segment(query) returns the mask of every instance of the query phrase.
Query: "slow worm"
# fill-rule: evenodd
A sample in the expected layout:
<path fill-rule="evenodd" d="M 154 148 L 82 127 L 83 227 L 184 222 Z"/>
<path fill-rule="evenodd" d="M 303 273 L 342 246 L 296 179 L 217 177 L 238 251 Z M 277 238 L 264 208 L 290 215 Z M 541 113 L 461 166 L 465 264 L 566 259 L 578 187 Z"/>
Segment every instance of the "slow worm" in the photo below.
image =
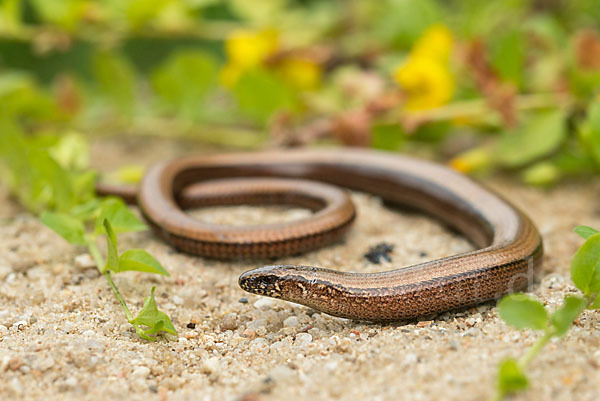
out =
<path fill-rule="evenodd" d="M 143 179 L 137 198 L 140 209 L 157 233 L 177 248 L 190 253 L 214 258 L 275 257 L 302 252 L 335 240 L 347 230 L 355 215 L 354 208 L 343 193 L 310 180 L 377 195 L 390 204 L 410 207 L 435 217 L 462 233 L 480 249 L 419 264 L 376 273 L 350 273 L 309 266 L 271 265 L 244 272 L 239 279 L 239 285 L 246 291 L 302 304 L 331 315 L 353 319 L 375 321 L 404 320 L 470 306 L 497 298 L 507 292 L 525 288 L 541 263 L 543 250 L 541 237 L 531 220 L 507 201 L 467 177 L 440 165 L 399 155 L 368 150 L 309 149 L 301 150 L 185 157 L 153 166 Z M 215 204 L 247 203 L 297 203 L 316 211 L 312 216 L 292 223 L 235 227 L 204 223 L 187 215 L 182 208 Z M 99 188 L 104 193 L 118 192 L 113 188 Z M 249 181 L 242 178 L 262 177 Z"/>

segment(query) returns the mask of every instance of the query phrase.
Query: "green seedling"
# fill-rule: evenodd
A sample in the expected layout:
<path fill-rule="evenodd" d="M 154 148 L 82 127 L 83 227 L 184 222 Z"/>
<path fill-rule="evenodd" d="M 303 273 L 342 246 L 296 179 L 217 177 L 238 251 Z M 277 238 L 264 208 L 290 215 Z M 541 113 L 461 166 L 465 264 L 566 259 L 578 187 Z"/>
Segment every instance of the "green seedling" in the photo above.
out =
<path fill-rule="evenodd" d="M 143 308 L 135 318 L 132 314 L 112 278 L 111 274 L 127 271 L 136 271 L 164 275 L 169 275 L 162 265 L 146 251 L 141 249 L 130 249 L 119 254 L 117 247 L 117 234 L 148 229 L 121 199 L 111 197 L 100 199 L 94 193 L 95 172 L 83 168 L 84 159 L 81 154 L 86 146 L 82 139 L 71 134 L 60 137 L 49 136 L 29 138 L 7 119 L 0 119 L 0 129 L 4 130 L 0 138 L 0 158 L 3 163 L 1 172 L 18 199 L 33 212 L 41 214 L 41 221 L 71 244 L 87 247 L 95 262 L 100 273 L 104 276 L 124 311 L 128 321 L 132 324 L 140 337 L 150 341 L 156 340 L 151 335 L 162 331 L 177 335 L 175 328 L 167 315 L 157 309 L 153 288 L 150 296 L 145 299 Z M 96 243 L 102 236 L 106 236 L 107 254 L 105 261 Z"/>
<path fill-rule="evenodd" d="M 592 228 L 584 226 L 577 226 L 574 231 L 586 240 L 574 255 L 571 265 L 571 278 L 576 287 L 581 291 L 581 295 L 569 295 L 565 297 L 561 306 L 550 314 L 541 302 L 526 294 L 511 294 L 506 296 L 498 303 L 499 316 L 509 325 L 520 330 L 534 330 L 540 332 L 541 336 L 529 349 L 524 355 L 517 359 L 509 358 L 500 363 L 497 376 L 497 387 L 493 400 L 501 400 L 510 394 L 525 390 L 530 385 L 524 370 L 551 339 L 564 337 L 572 325 L 586 309 L 598 309 L 600 305 L 598 294 L 600 290 L 600 232 Z"/>
<path fill-rule="evenodd" d="M 163 331 L 176 335 L 178 335 L 172 323 L 166 314 L 158 310 L 153 296 L 154 292 L 154 286 L 150 297 L 145 299 L 143 308 L 135 318 L 129 309 L 123 297 L 112 279 L 111 274 L 126 271 L 136 271 L 163 275 L 168 276 L 169 274 L 159 262 L 145 250 L 139 249 L 131 249 L 119 254 L 117 246 L 117 236 L 108 216 L 114 221 L 120 232 L 127 232 L 143 230 L 145 226 L 127 207 L 121 200 L 109 198 L 98 204 L 98 208 L 93 214 L 90 210 L 84 214 L 87 216 L 98 215 L 94 227 L 103 227 L 103 233 L 98 233 L 95 228 L 88 233 L 85 233 L 85 222 L 69 215 L 50 212 L 44 212 L 41 221 L 69 242 L 76 245 L 85 245 L 94 259 L 101 274 L 105 277 L 118 300 L 128 320 L 134 327 L 138 335 L 147 340 L 153 341 L 155 338 L 148 336 Z M 97 238 L 103 235 L 106 237 L 107 247 L 106 261 L 104 261 L 96 244 Z M 144 331 L 140 325 L 148 326 L 148 330 Z"/>

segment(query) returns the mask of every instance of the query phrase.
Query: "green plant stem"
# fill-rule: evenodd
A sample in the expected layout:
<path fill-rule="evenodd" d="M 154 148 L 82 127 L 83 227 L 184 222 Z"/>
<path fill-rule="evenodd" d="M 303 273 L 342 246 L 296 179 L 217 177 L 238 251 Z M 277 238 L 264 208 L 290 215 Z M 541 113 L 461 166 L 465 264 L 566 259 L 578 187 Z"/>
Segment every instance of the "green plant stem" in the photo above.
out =
<path fill-rule="evenodd" d="M 103 274 L 107 280 L 110 286 L 118 300 L 126 316 L 128 321 L 130 321 L 134 319 L 134 318 L 131 312 L 125 302 L 120 292 L 116 286 L 110 274 L 110 270 L 109 272 L 108 270 L 101 274 Z"/>
<path fill-rule="evenodd" d="M 134 318 L 123 297 L 116 285 L 112 279 L 111 275 L 109 270 L 104 270 L 105 263 L 95 242 L 95 236 L 86 236 L 86 242 L 88 249 L 94 260 L 100 273 L 105 277 L 109 284 L 112 290 L 120 304 L 126 316 L 128 321 L 134 320 Z"/>
<path fill-rule="evenodd" d="M 545 331 L 543 336 L 538 339 L 528 350 L 523 356 L 519 358 L 517 362 L 520 369 L 524 371 L 529 364 L 554 336 L 555 336 L 556 332 L 553 327 L 548 327 Z M 490 400 L 491 401 L 500 401 L 504 399 L 508 394 L 504 392 L 498 390 Z M 596 293 L 586 296 L 588 306 L 594 301 L 597 294 Z M 581 316 L 582 311 L 578 317 Z"/>
<path fill-rule="evenodd" d="M 518 364 L 523 371 L 533 359 L 550 340 L 554 334 L 554 330 L 550 329 L 547 329 L 543 336 L 538 339 L 520 359 L 519 357 Z"/>
<path fill-rule="evenodd" d="M 550 340 L 553 336 L 555 332 L 552 328 L 548 328 L 545 332 L 543 336 L 538 339 L 528 350 L 522 357 L 518 359 L 517 363 L 520 369 L 524 370 L 533 359 Z M 490 401 L 501 401 L 509 394 L 504 391 L 498 389 L 495 393 L 490 399 Z"/>
<path fill-rule="evenodd" d="M 486 99 L 481 98 L 470 100 L 458 101 L 436 108 L 427 110 L 406 112 L 400 117 L 400 121 L 404 122 L 409 127 L 417 126 L 427 122 L 441 121 L 450 120 L 456 118 L 485 118 L 489 120 L 496 119 L 493 108 L 487 103 Z M 548 92 L 550 93 L 538 93 L 515 96 L 514 102 L 516 110 L 520 111 L 541 109 L 550 107 L 563 106 L 570 104 L 571 100 L 562 98 L 556 93 Z"/>

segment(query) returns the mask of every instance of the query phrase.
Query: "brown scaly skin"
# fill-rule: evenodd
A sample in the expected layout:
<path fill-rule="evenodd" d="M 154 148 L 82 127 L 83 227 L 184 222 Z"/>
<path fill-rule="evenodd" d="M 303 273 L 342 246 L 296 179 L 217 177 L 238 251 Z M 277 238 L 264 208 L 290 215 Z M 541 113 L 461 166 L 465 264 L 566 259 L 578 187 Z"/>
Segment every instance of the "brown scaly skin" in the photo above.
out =
<path fill-rule="evenodd" d="M 263 177 L 262 188 L 275 185 L 276 177 L 314 180 L 373 194 L 392 204 L 411 207 L 436 217 L 461 232 L 481 249 L 381 273 L 362 274 L 341 272 L 313 267 L 276 265 L 251 270 L 240 277 L 239 284 L 246 291 L 302 304 L 332 315 L 361 320 L 382 321 L 409 319 L 477 304 L 526 287 L 541 263 L 543 248 L 540 235 L 530 219 L 502 198 L 463 175 L 439 165 L 395 154 L 360 149 L 348 150 L 311 149 L 303 150 L 188 157 L 157 165 L 145 177 L 140 188 L 138 202 L 142 212 L 161 236 L 179 249 L 202 256 L 225 258 L 281 256 L 306 251 L 342 236 L 354 218 L 354 209 L 340 201 L 336 210 L 324 217 L 319 211 L 311 218 L 289 224 L 240 227 L 206 225 L 187 216 L 180 207 L 186 197 L 186 189 L 200 182 L 231 177 Z M 229 192 L 235 192 L 239 182 L 228 186 L 227 181 L 213 194 L 211 202 L 227 202 Z M 319 189 L 311 187 L 309 196 L 291 184 L 291 198 L 326 198 Z M 233 195 L 237 202 L 256 199 L 251 188 Z"/>

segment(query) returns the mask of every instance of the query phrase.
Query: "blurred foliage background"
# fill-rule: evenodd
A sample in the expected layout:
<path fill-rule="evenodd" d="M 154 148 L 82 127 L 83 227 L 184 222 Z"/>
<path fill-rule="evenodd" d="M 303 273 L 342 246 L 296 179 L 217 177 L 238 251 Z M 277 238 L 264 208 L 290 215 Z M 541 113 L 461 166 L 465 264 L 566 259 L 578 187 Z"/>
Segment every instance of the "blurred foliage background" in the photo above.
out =
<path fill-rule="evenodd" d="M 148 135 L 196 138 L 212 145 L 242 148 L 336 143 L 351 146 L 365 146 L 434 157 L 463 172 L 483 174 L 499 170 L 512 172 L 530 184 L 549 185 L 564 177 L 593 175 L 600 167 L 600 4 L 595 0 L 506 0 L 502 1 L 364 0 L 0 0 L 0 145 L 6 157 L 12 142 L 1 140 L 6 131 L 17 129 L 37 139 L 36 146 L 49 148 L 57 162 L 86 164 L 75 157 L 81 135 Z"/>

